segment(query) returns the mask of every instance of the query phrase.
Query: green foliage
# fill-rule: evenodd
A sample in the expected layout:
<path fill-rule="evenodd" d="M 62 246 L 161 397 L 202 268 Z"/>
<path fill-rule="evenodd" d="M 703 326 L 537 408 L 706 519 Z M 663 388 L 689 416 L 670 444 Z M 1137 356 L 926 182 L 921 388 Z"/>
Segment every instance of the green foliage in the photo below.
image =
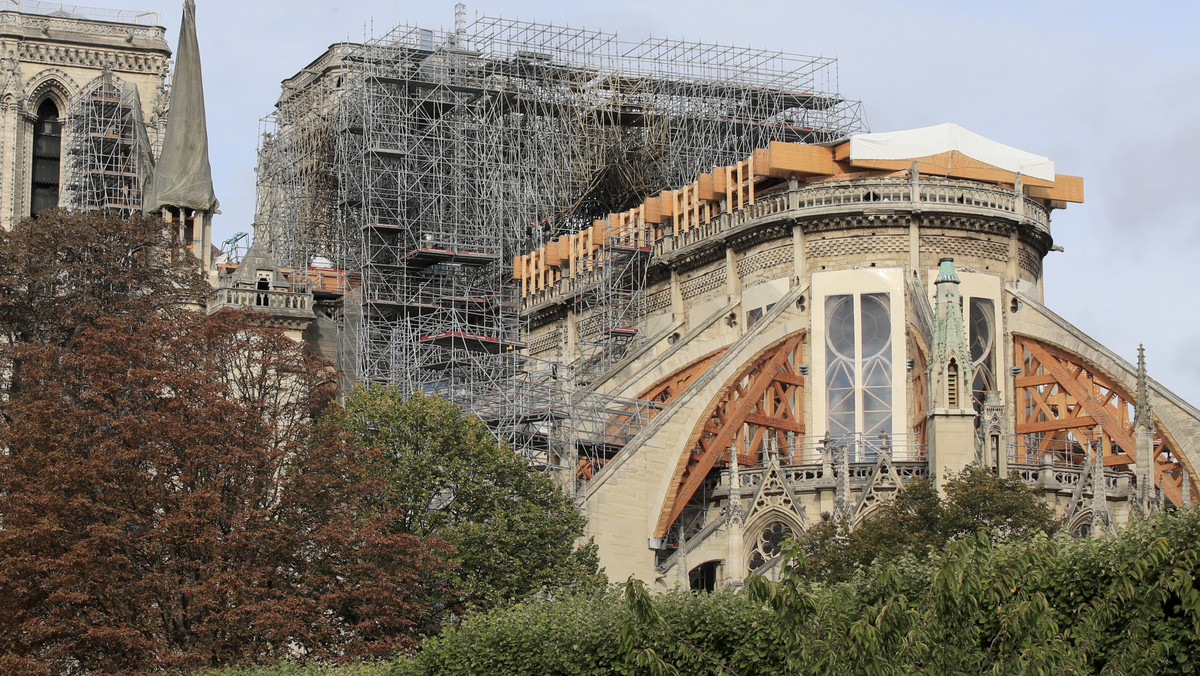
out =
<path fill-rule="evenodd" d="M 922 559 L 954 538 L 983 531 L 1000 538 L 1027 537 L 1036 533 L 1053 534 L 1060 528 L 1048 507 L 1017 478 L 1001 478 L 989 469 L 969 465 L 959 474 L 949 479 L 945 487 L 946 499 L 941 498 L 930 480 L 916 481 L 898 493 L 895 500 L 882 506 L 851 531 L 848 522 L 827 521 L 812 527 L 804 539 L 803 548 L 809 564 L 806 569 L 814 580 L 844 581 L 876 562 L 894 562 L 907 555 Z"/>
<path fill-rule="evenodd" d="M 531 472 L 524 459 L 498 444 L 484 425 L 446 401 L 418 393 L 407 397 L 394 388 L 376 386 L 358 389 L 348 400 L 338 422 L 366 443 L 384 448 L 390 463 L 386 478 L 388 502 L 403 513 L 402 530 L 418 536 L 437 535 L 455 547 L 453 559 L 458 565 L 456 584 L 464 593 L 469 608 L 482 609 L 541 591 L 597 587 L 604 584 L 593 543 L 578 548 L 574 542 L 583 535 L 585 521 L 570 499 L 544 475 Z"/>
<path fill-rule="evenodd" d="M 395 662 L 395 673 L 405 676 L 428 674 L 805 674 L 988 673 L 1085 674 L 1200 673 L 1200 512 L 1193 508 L 1132 524 L 1115 537 L 1080 540 L 1038 532 L 1023 538 L 994 538 L 986 530 L 958 537 L 927 556 L 902 555 L 833 583 L 815 580 L 799 543 L 789 543 L 780 581 L 751 577 L 744 593 L 695 594 L 681 591 L 650 597 L 639 583 L 629 582 L 621 590 L 526 603 L 472 618 L 425 644 L 415 656 Z"/>
<path fill-rule="evenodd" d="M 1191 510 L 1128 526 L 1118 537 L 1075 541 L 1063 537 L 1051 539 L 1040 533 L 1028 538 L 995 541 L 984 531 L 952 541 L 922 564 L 910 559 L 878 565 L 842 583 L 828 585 L 812 582 L 804 573 L 800 548 L 793 544 L 784 580 L 777 583 L 759 579 L 750 584 L 751 595 L 771 606 L 785 626 L 799 627 L 788 638 L 788 667 L 798 673 L 825 673 L 851 670 L 857 673 L 925 672 L 930 673 L 1193 673 L 1200 638 L 1200 595 L 1195 589 L 1200 569 L 1197 565 L 1197 537 L 1200 533 L 1200 513 Z M 800 602 L 773 602 L 790 588 L 804 591 Z"/>
<path fill-rule="evenodd" d="M 524 603 L 468 619 L 462 625 L 428 641 L 412 659 L 397 661 L 395 673 L 402 676 L 472 674 L 555 674 L 589 676 L 616 674 L 738 674 L 777 673 L 782 665 L 777 647 L 781 635 L 759 603 L 746 596 L 724 591 L 705 595 L 681 591 L 650 597 L 634 584 L 621 589 Z"/>

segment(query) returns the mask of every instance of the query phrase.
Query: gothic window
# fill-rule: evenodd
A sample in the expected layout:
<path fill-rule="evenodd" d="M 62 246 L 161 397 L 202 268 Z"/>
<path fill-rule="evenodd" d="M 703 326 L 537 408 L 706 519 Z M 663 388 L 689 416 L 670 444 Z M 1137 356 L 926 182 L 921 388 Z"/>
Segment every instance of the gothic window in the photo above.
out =
<path fill-rule="evenodd" d="M 890 311 L 888 294 L 866 294 L 861 297 L 862 336 L 863 406 L 864 414 L 863 433 L 873 438 L 885 433 L 891 434 L 892 402 L 892 360 Z"/>
<path fill-rule="evenodd" d="M 52 100 L 46 99 L 39 105 L 33 132 L 32 174 L 30 204 L 30 215 L 36 215 L 40 212 L 58 206 L 59 196 L 61 145 L 61 126 L 58 107 Z"/>
<path fill-rule="evenodd" d="M 972 386 L 975 410 L 980 412 L 987 392 L 996 390 L 994 337 L 995 333 L 995 313 L 993 299 L 983 298 L 970 298 L 969 330 L 970 352 L 973 369 L 973 381 Z"/>
<path fill-rule="evenodd" d="M 892 433 L 892 350 L 889 293 L 829 296 L 826 300 L 826 377 L 827 423 L 829 434 L 836 438 L 860 432 L 871 437 Z"/>
<path fill-rule="evenodd" d="M 781 521 L 774 521 L 767 525 L 759 535 L 749 557 L 749 572 L 753 574 L 759 573 L 766 568 L 782 553 L 782 542 L 793 535 L 792 530 L 789 525 Z"/>
<path fill-rule="evenodd" d="M 856 429 L 857 407 L 855 385 L 857 378 L 857 362 L 855 332 L 854 295 L 837 295 L 826 298 L 826 390 L 828 406 L 828 430 L 830 435 L 836 438 L 854 433 Z"/>

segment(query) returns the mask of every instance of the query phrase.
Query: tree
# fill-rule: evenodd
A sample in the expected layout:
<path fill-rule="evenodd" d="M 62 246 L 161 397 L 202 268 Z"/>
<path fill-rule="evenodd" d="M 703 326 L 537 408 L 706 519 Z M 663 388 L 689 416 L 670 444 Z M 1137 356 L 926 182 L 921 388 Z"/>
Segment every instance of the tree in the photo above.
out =
<path fill-rule="evenodd" d="M 445 544 L 405 534 L 396 525 L 402 516 L 382 501 L 381 453 L 351 442 L 337 426 L 311 423 L 335 394 L 329 369 L 279 332 L 258 326 L 248 314 L 223 312 L 210 317 L 145 297 L 160 290 L 141 265 L 157 269 L 165 249 L 156 241 L 157 253 L 138 254 L 101 286 L 85 280 L 44 289 L 89 267 L 69 265 L 54 273 L 35 269 L 24 280 L 13 266 L 1 284 L 13 311 L 0 324 L 28 341 L 9 346 L 8 353 L 21 368 L 21 387 L 10 389 L 0 433 L 0 648 L 0 672 L 44 673 L 179 670 L 303 654 L 310 658 L 340 659 L 410 649 L 420 637 L 434 632 L 454 599 L 445 585 Z M 64 230 L 84 235 L 81 223 L 95 223 L 111 236 L 110 250 L 150 246 L 135 222 L 125 241 L 117 220 L 63 217 Z M 42 300 L 65 308 L 63 317 L 43 316 L 41 329 L 21 329 Z M 6 243 L 39 238 L 40 218 Z M 87 248 L 90 243 L 59 238 L 57 246 Z"/>
<path fill-rule="evenodd" d="M 127 313 L 146 315 L 187 302 L 202 302 L 207 288 L 194 262 L 167 254 L 171 250 L 160 219 L 137 215 L 126 221 L 100 213 L 73 214 L 53 209 L 21 222 L 11 231 L 0 230 L 0 335 L 11 389 L 20 390 L 20 362 L 12 362 L 16 346 L 34 344 L 67 345 L 98 318 Z"/>
<path fill-rule="evenodd" d="M 481 420 L 465 415 L 450 402 L 416 393 L 406 397 L 394 387 L 375 386 L 359 389 L 348 399 L 339 423 L 366 443 L 382 446 L 390 462 L 387 477 L 389 503 L 403 513 L 402 531 L 424 537 L 435 535 L 454 545 L 453 561 L 458 564 L 457 585 L 464 593 L 468 606 L 478 609 L 521 598 L 540 590 L 603 585 L 594 545 L 576 546 L 586 524 L 571 500 L 544 475 L 533 473 L 522 457 L 499 445 Z"/>
<path fill-rule="evenodd" d="M 808 573 L 815 579 L 841 581 L 850 579 L 856 570 L 877 562 L 891 562 L 908 553 L 921 558 L 945 545 L 950 539 L 983 531 L 1003 537 L 1025 537 L 1038 533 L 1052 534 L 1060 528 L 1050 509 L 1018 478 L 1001 478 L 987 468 L 971 465 L 947 481 L 944 500 L 928 479 L 917 481 L 901 490 L 893 501 L 883 506 L 852 529 L 847 521 L 826 521 L 809 530 L 803 541 Z"/>
<path fill-rule="evenodd" d="M 503 674 L 821 674 L 972 673 L 1111 674 L 1196 673 L 1200 663 L 1200 511 L 1191 508 L 1129 525 L 1115 536 L 1079 540 L 1041 535 L 997 540 L 982 532 L 952 540 L 921 562 L 910 556 L 858 571 L 845 582 L 814 581 L 807 573 L 799 543 L 788 544 L 778 582 L 752 575 L 741 593 L 696 594 L 681 590 L 649 597 L 635 580 L 627 583 L 624 603 L 615 591 L 524 603 L 476 616 L 424 643 L 416 655 L 395 661 L 395 674 Z"/>

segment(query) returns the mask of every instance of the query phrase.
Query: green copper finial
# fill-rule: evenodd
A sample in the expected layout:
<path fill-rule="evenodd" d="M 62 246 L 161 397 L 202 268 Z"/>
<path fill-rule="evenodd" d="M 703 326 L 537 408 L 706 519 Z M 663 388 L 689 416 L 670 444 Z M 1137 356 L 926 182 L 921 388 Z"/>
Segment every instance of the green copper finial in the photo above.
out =
<path fill-rule="evenodd" d="M 946 257 L 939 260 L 939 274 L 935 281 L 936 284 L 947 282 L 960 283 L 960 281 L 956 274 L 953 263 L 953 258 Z"/>

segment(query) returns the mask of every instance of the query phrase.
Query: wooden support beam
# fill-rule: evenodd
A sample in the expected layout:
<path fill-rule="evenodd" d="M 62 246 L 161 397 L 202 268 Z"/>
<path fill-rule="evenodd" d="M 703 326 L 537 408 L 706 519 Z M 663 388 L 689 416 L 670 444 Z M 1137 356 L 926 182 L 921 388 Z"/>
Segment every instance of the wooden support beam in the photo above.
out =
<path fill-rule="evenodd" d="M 1020 423 L 1016 427 L 1016 434 L 1028 434 L 1070 430 L 1084 428 L 1093 428 L 1097 424 L 1094 418 L 1087 416 L 1081 416 L 1076 418 L 1054 419 L 1045 421 Z"/>
<path fill-rule="evenodd" d="M 1055 377 L 1060 387 L 1076 399 L 1086 412 L 1098 422 L 1107 434 L 1131 457 L 1136 453 L 1136 445 L 1132 434 L 1118 423 L 1109 410 L 1094 399 L 1091 388 L 1074 377 L 1062 366 L 1060 362 L 1040 345 L 1032 341 L 1024 341 L 1024 346 L 1041 364 L 1045 372 Z"/>
<path fill-rule="evenodd" d="M 1054 183 L 1050 186 L 1032 185 L 1025 184 L 1024 193 L 1032 198 L 1060 202 L 1084 203 L 1084 183 L 1082 177 L 1056 174 Z"/>
<path fill-rule="evenodd" d="M 740 437 L 744 425 L 749 424 L 756 427 L 755 439 L 761 442 L 762 431 L 767 427 L 803 434 L 802 404 L 803 394 L 802 383 L 782 383 L 783 387 L 799 400 L 796 405 L 796 418 L 783 418 L 772 408 L 775 394 L 768 394 L 769 389 L 778 384 L 777 375 L 786 374 L 793 380 L 799 376 L 792 371 L 788 360 L 794 355 L 798 361 L 804 332 L 798 332 L 765 349 L 745 364 L 735 377 L 727 382 L 710 408 L 710 414 L 704 417 L 687 442 L 687 450 L 680 459 L 664 502 L 656 529 L 656 537 L 663 537 L 670 526 L 678 517 L 716 462 L 727 455 L 730 444 Z M 791 402 L 781 409 L 791 413 Z M 764 394 L 771 402 L 764 408 Z"/>
<path fill-rule="evenodd" d="M 646 223 L 661 224 L 663 221 L 663 213 L 661 197 L 655 196 L 646 199 L 643 205 L 644 209 L 644 218 Z"/>
<path fill-rule="evenodd" d="M 774 178 L 787 178 L 792 174 L 802 177 L 809 176 L 830 176 L 844 171 L 835 160 L 834 149 L 829 147 L 771 141 L 769 145 L 765 160 L 759 170 Z"/>
<path fill-rule="evenodd" d="M 697 198 L 701 200 L 713 202 L 718 201 L 724 196 L 716 191 L 714 175 L 711 173 L 704 174 L 700 174 L 697 180 Z"/>

